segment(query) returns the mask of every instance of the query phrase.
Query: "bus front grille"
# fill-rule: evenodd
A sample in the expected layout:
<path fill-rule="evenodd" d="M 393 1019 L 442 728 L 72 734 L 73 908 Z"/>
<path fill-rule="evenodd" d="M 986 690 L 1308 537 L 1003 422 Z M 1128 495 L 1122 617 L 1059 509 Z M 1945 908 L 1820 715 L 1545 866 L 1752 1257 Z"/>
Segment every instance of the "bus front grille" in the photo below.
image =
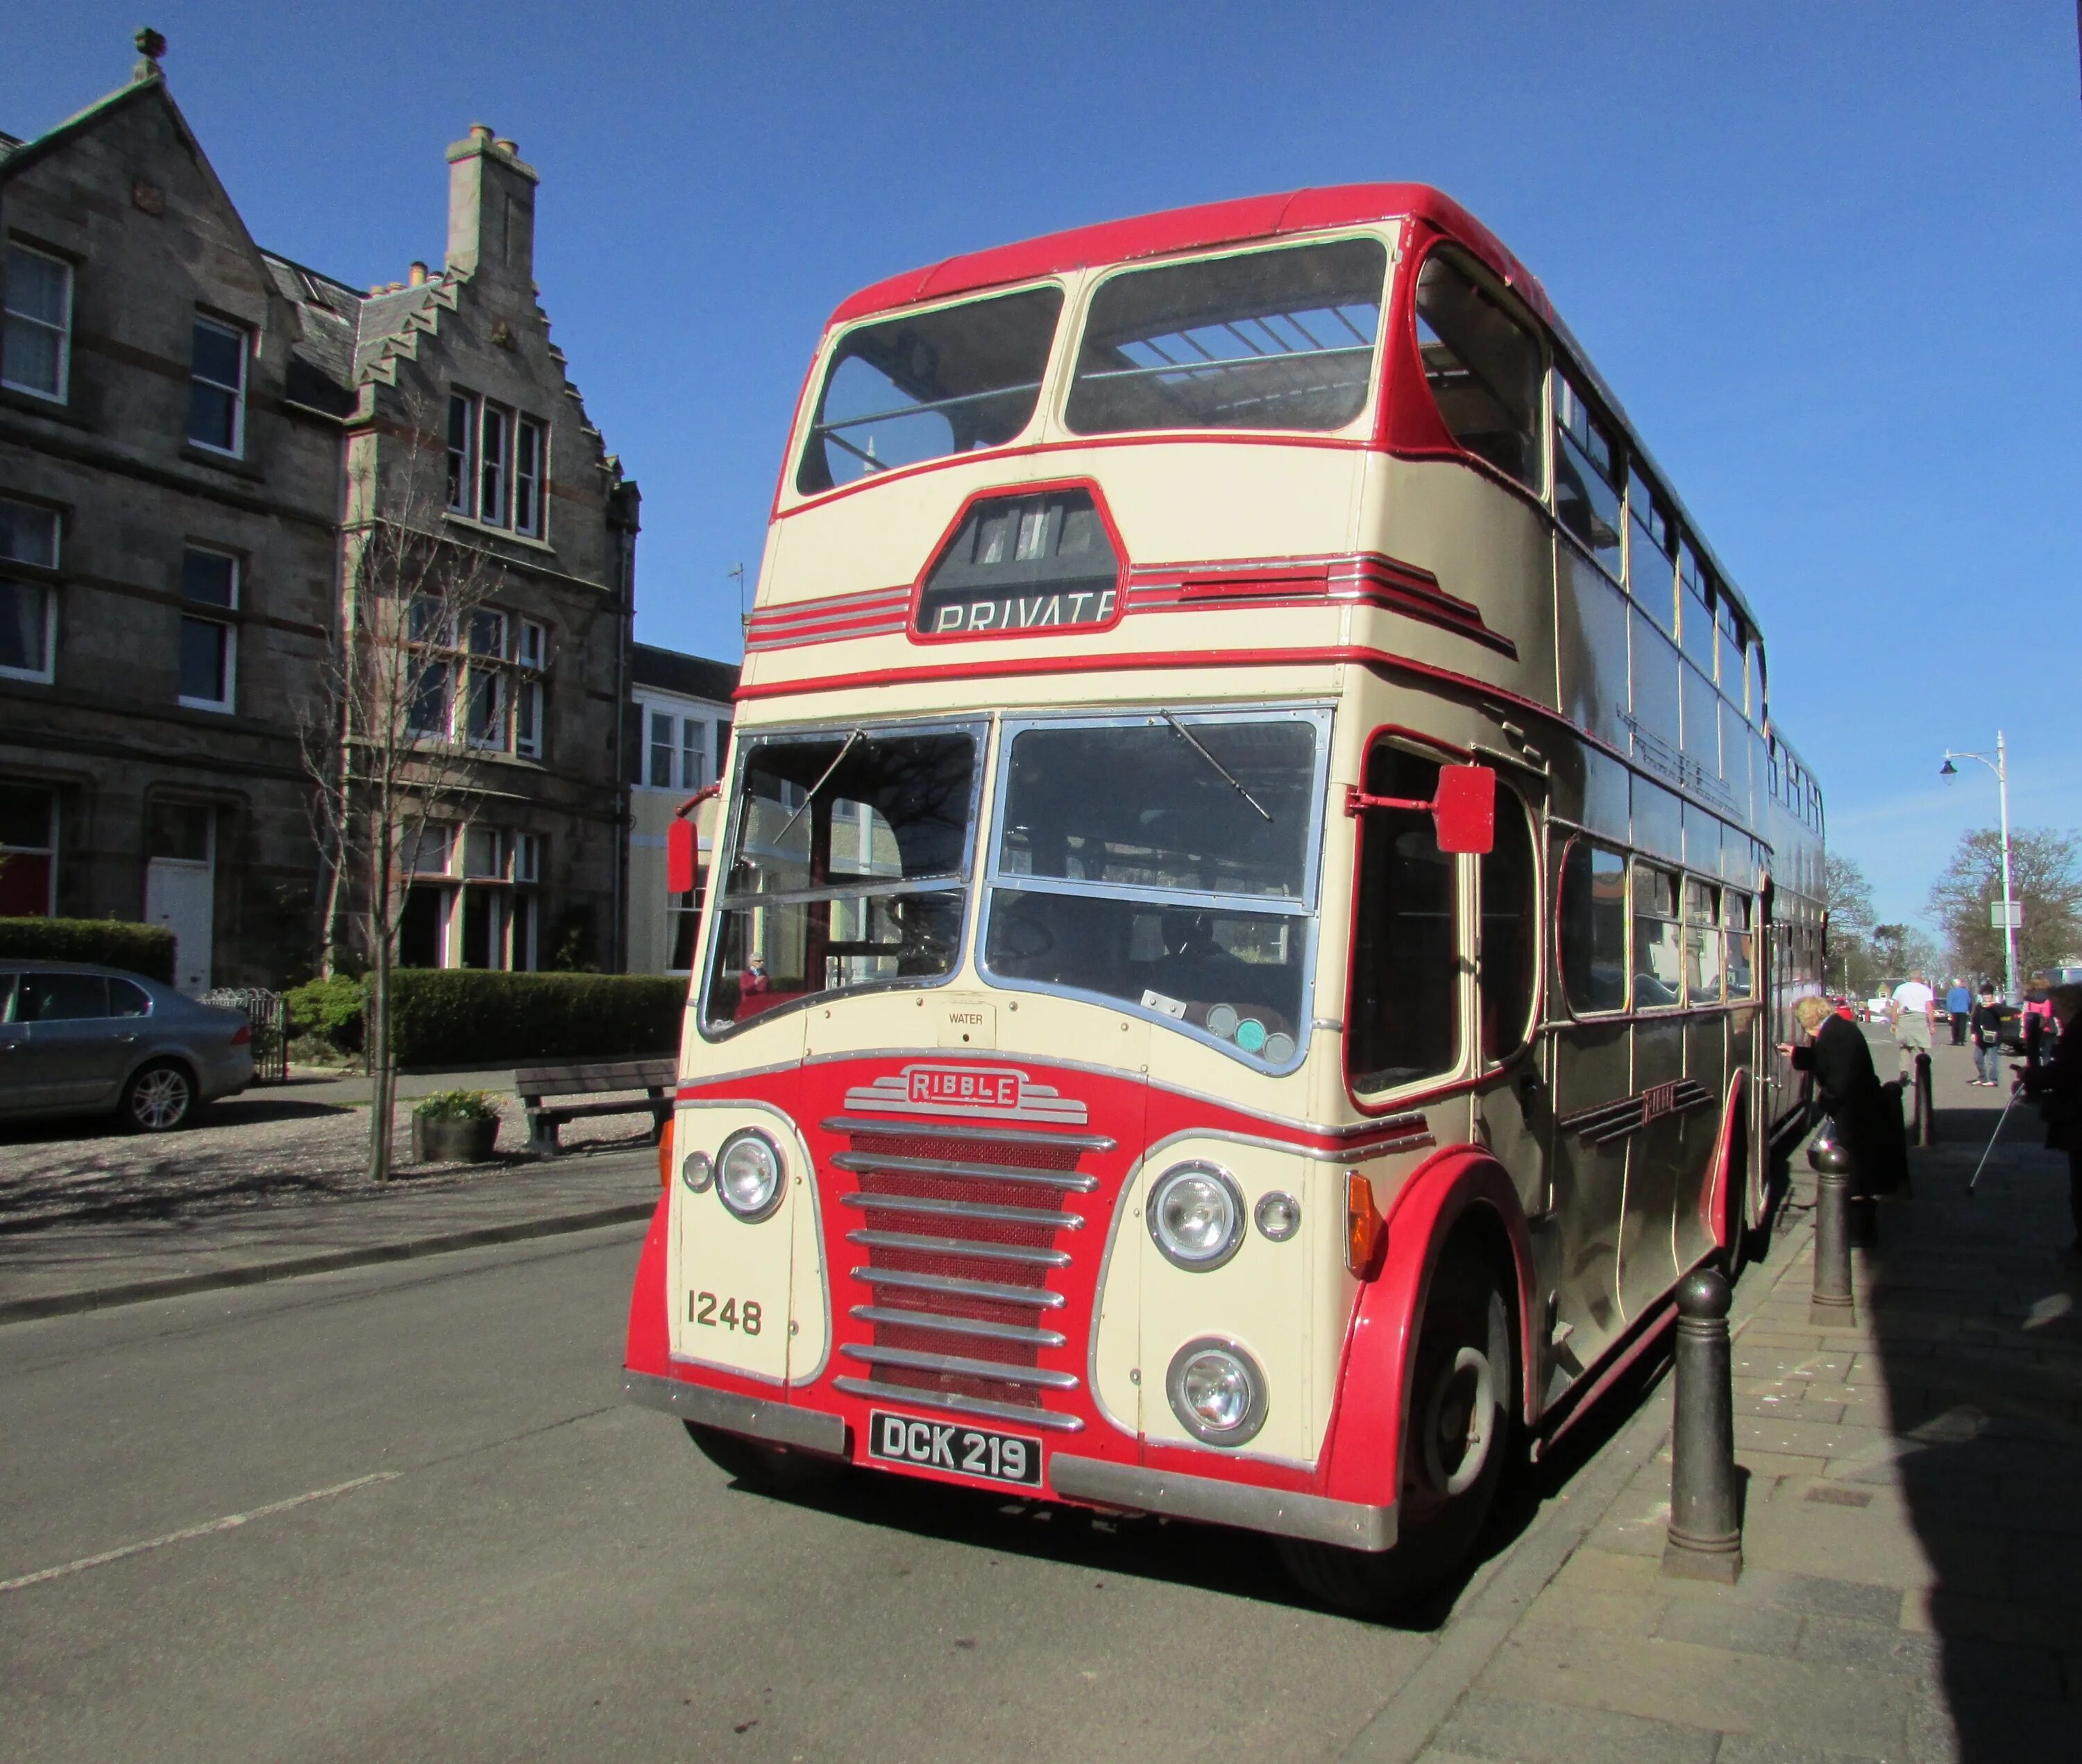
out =
<path fill-rule="evenodd" d="M 827 1161 L 857 1178 L 856 1188 L 835 1198 L 845 1243 L 867 1255 L 850 1272 L 866 1296 L 848 1310 L 857 1327 L 837 1349 L 860 1375 L 838 1376 L 834 1385 L 849 1393 L 1064 1431 L 1081 1429 L 1080 1417 L 1049 1407 L 1081 1389 L 1080 1374 L 1042 1361 L 1073 1340 L 1064 1278 L 1092 1235 L 1079 1198 L 1098 1188 L 1098 1177 L 1077 1168 L 1085 1153 L 1111 1147 L 1101 1136 L 839 1118 L 822 1123 L 845 1145 Z"/>

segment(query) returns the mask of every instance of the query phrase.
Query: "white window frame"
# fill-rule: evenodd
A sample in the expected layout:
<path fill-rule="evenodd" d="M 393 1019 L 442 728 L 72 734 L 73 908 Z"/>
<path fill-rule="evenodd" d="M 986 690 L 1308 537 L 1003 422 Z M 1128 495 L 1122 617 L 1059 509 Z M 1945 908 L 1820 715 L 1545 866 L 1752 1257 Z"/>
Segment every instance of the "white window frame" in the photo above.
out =
<path fill-rule="evenodd" d="M 544 719 L 546 696 L 540 680 L 522 678 L 515 683 L 514 689 L 512 751 L 519 757 L 540 760 L 544 751 Z"/>
<path fill-rule="evenodd" d="M 450 389 L 444 439 L 445 458 L 461 500 L 453 495 L 446 496 L 445 507 L 449 513 L 474 519 L 478 492 L 478 427 L 483 402 L 475 395 L 459 389 Z M 455 441 L 457 406 L 463 406 L 462 442 L 459 450 Z"/>
<path fill-rule="evenodd" d="M 517 885 L 538 885 L 542 879 L 544 836 L 539 833 L 520 832 L 512 836 L 512 879 Z"/>
<path fill-rule="evenodd" d="M 55 391 L 15 380 L 0 378 L 0 383 L 10 389 L 57 403 L 65 403 L 69 398 L 70 360 L 74 292 L 74 266 L 65 259 L 11 238 L 4 242 L 6 255 L 19 253 L 58 267 L 64 276 L 63 318 L 57 326 L 39 315 L 18 311 L 11 305 L 0 302 L 0 329 L 18 323 L 45 331 L 56 330 L 58 337 L 57 383 Z"/>
<path fill-rule="evenodd" d="M 177 693 L 177 702 L 181 707 L 230 714 L 236 711 L 237 629 L 236 616 L 242 597 L 242 562 L 237 554 L 202 545 L 184 545 L 183 553 L 192 552 L 224 559 L 230 563 L 230 601 L 220 609 L 212 603 L 182 600 L 181 623 L 208 624 L 217 629 L 221 643 L 224 697 L 219 701 Z M 190 612 L 188 608 L 204 608 L 208 611 Z M 225 616 L 221 617 L 211 616 L 218 611 Z"/>
<path fill-rule="evenodd" d="M 689 715 L 681 719 L 679 751 L 681 788 L 689 791 L 700 789 L 707 781 L 710 732 L 707 719 Z"/>
<path fill-rule="evenodd" d="M 523 617 L 518 622 L 518 638 L 516 659 L 520 667 L 540 671 L 546 667 L 547 639 L 546 627 L 539 621 Z"/>
<path fill-rule="evenodd" d="M 504 528 L 509 524 L 512 485 L 511 456 L 514 430 L 513 413 L 505 406 L 486 399 L 480 402 L 478 421 L 477 517 L 483 524 Z"/>
<path fill-rule="evenodd" d="M 673 713 L 647 705 L 647 737 L 645 743 L 644 782 L 647 788 L 668 790 L 673 789 L 678 760 L 678 719 Z M 664 777 L 660 779 L 658 761 L 661 751 L 664 758 Z M 664 723 L 666 732 L 662 743 L 659 738 L 660 724 Z"/>
<path fill-rule="evenodd" d="M 549 426 L 535 418 L 516 413 L 513 423 L 512 482 L 513 531 L 523 537 L 538 539 L 546 537 Z M 533 516 L 525 524 L 522 518 L 522 486 L 527 484 Z M 524 443 L 533 439 L 532 469 L 528 469 L 529 449 Z"/>
<path fill-rule="evenodd" d="M 198 312 L 192 319 L 194 327 L 213 329 L 235 339 L 238 347 L 239 362 L 238 377 L 235 385 L 214 380 L 201 373 L 194 363 L 192 349 L 190 380 L 232 394 L 233 399 L 232 443 L 228 448 L 197 439 L 192 432 L 185 436 L 187 444 L 227 457 L 242 458 L 253 333 L 242 326 Z"/>

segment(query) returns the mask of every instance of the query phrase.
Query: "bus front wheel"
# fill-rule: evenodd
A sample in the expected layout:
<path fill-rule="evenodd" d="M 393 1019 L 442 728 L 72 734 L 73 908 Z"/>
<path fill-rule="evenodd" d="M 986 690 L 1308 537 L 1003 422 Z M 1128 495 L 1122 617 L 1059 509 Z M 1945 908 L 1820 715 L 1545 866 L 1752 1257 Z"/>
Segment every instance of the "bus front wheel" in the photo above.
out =
<path fill-rule="evenodd" d="M 842 1460 L 760 1442 L 737 1434 L 689 1421 L 684 1423 L 689 1438 L 705 1456 L 735 1480 L 757 1492 L 781 1495 L 805 1494 L 831 1486 L 843 1477 L 849 1466 Z"/>
<path fill-rule="evenodd" d="M 1334 1607 L 1373 1616 L 1395 1611 L 1435 1589 L 1462 1565 L 1487 1518 L 1509 1455 L 1515 1403 L 1510 1312 L 1496 1264 L 1479 1244 L 1464 1238 L 1449 1246 L 1434 1279 L 1417 1337 L 1400 1493 L 1397 1543 L 1387 1552 L 1371 1553 L 1302 1540 L 1283 1539 L 1280 1551 L 1289 1571 L 1306 1591 Z"/>

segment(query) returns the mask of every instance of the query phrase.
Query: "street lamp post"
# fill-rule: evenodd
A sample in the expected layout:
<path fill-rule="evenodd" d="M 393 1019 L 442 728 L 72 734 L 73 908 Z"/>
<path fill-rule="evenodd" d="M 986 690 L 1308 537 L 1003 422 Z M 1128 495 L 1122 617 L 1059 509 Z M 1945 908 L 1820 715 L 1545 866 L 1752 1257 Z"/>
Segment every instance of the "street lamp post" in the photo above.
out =
<path fill-rule="evenodd" d="M 1989 766 L 1998 779 L 2000 822 L 2000 853 L 2005 963 L 2006 998 L 2014 1004 L 2021 996 L 2017 984 L 2016 917 L 2012 885 L 2011 853 L 2007 788 L 2006 741 L 2004 734 L 1999 730 L 1995 757 L 1977 752 L 1946 751 L 1940 776 L 1957 776 L 1956 758 L 1970 758 Z"/>

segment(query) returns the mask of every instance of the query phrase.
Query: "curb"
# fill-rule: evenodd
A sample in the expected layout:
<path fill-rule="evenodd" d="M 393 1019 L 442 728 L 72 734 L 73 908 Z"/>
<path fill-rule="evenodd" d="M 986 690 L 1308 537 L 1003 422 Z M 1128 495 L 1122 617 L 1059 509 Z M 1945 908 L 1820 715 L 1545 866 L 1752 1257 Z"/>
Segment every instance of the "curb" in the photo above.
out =
<path fill-rule="evenodd" d="M 1642 1411 L 1633 1417 L 1575 1477 L 1551 1497 L 1548 1509 L 1519 1539 L 1464 1606 L 1454 1611 L 1437 1633 L 1435 1648 L 1399 1689 L 1352 1737 L 1338 1756 L 1341 1764 L 1413 1764 L 1514 1631 L 1528 1607 L 1554 1578 L 1619 1500 L 1641 1467 L 1660 1450 L 1671 1429 L 1659 1383 Z M 1731 1339 L 1739 1334 L 1803 1251 L 1812 1223 L 1803 1223 L 1789 1242 L 1787 1264 L 1773 1271 L 1763 1263 L 1751 1267 L 1771 1277 L 1751 1288 L 1746 1305 L 1740 1293 L 1730 1324 Z"/>
<path fill-rule="evenodd" d="M 645 1201 L 356 1248 L 293 1257 L 189 1275 L 161 1278 L 23 1299 L 0 1301 L 0 1325 L 374 1265 L 647 1220 L 655 1210 L 655 1201 Z"/>

